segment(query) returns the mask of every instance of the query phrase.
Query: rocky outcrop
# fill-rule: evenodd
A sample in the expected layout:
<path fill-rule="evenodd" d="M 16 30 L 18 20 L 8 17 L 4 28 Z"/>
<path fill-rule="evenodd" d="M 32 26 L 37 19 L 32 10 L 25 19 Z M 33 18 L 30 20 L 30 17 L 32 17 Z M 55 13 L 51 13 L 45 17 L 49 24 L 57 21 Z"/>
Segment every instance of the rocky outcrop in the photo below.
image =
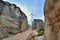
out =
<path fill-rule="evenodd" d="M 28 28 L 28 24 L 27 17 L 20 9 L 20 16 L 18 16 L 19 20 L 19 24 L 21 25 L 19 25 L 21 32 L 22 32 L 26 31 Z"/>
<path fill-rule="evenodd" d="M 42 28 L 44 28 L 44 22 L 40 19 L 34 19 L 33 23 L 32 24 L 32 28 L 34 29 L 38 29 L 38 30 Z"/>
<path fill-rule="evenodd" d="M 46 0 L 45 5 L 44 11 L 45 19 L 45 33 L 44 40 L 60 40 L 60 0 Z"/>
<path fill-rule="evenodd" d="M 27 18 L 25 14 L 21 11 L 21 9 L 14 4 L 11 4 L 7 2 L 5 2 L 1 0 L 0 1 L 0 39 L 1 39 L 11 36 L 16 35 L 16 34 L 21 32 L 21 27 L 23 26 L 20 26 L 26 24 L 24 27 L 26 28 L 22 30 L 27 30 L 28 25 L 27 27 L 27 25 L 29 24 L 24 22 L 25 20 L 27 22 Z M 21 16 L 22 16 L 22 17 L 21 18 Z"/>
<path fill-rule="evenodd" d="M 28 29 L 27 25 L 28 27 L 28 21 L 25 19 L 22 23 L 21 28 L 21 32 L 23 32 L 27 30 Z"/>

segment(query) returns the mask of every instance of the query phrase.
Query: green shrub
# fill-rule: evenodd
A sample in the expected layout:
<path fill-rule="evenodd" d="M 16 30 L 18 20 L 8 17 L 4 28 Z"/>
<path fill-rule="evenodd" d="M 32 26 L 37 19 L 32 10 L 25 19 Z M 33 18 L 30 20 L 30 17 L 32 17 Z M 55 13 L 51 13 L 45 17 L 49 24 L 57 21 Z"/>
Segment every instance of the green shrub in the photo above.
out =
<path fill-rule="evenodd" d="M 44 33 L 44 29 L 42 28 L 37 31 L 38 32 L 38 36 L 42 36 Z"/>

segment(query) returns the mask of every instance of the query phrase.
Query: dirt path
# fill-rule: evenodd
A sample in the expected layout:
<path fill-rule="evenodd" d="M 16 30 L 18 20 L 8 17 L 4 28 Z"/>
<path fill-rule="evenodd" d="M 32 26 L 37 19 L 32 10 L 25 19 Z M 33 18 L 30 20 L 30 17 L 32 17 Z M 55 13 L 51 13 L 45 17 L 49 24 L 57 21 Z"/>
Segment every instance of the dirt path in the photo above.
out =
<path fill-rule="evenodd" d="M 36 38 L 35 36 L 35 40 L 43 40 L 43 36 L 37 36 Z"/>
<path fill-rule="evenodd" d="M 38 35 L 39 34 L 35 31 L 31 30 L 27 30 L 26 32 L 20 33 L 14 36 L 8 38 L 2 39 L 5 40 L 31 40 L 32 36 Z"/>

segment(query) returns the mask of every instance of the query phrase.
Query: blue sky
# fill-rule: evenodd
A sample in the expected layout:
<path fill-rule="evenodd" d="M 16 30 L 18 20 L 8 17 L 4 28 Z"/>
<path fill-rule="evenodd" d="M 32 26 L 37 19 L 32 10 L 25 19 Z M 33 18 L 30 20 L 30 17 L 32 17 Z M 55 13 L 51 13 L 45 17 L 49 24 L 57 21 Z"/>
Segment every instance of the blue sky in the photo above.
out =
<path fill-rule="evenodd" d="M 23 12 L 27 15 L 29 24 L 31 24 L 31 18 L 33 17 L 32 21 L 34 19 L 42 19 L 44 22 L 44 13 L 43 15 L 44 11 L 43 13 L 44 4 L 45 0 L 3 0 L 5 1 L 9 1 L 7 2 L 13 3 L 20 7 Z M 34 16 L 31 16 L 31 14 L 32 12 Z"/>

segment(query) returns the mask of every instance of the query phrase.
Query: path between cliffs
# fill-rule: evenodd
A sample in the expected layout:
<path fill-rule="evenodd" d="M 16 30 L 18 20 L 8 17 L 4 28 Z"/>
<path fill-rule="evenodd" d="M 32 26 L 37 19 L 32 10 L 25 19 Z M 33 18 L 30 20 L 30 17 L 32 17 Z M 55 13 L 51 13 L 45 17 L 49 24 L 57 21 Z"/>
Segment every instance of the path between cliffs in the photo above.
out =
<path fill-rule="evenodd" d="M 28 40 L 26 39 L 32 40 L 27 37 L 29 36 L 31 38 L 29 35 L 30 32 L 31 34 L 32 31 L 28 31 L 30 30 L 27 31 L 22 33 L 23 34 L 20 33 L 14 36 L 7 38 L 1 40 Z M 43 36 L 37 36 L 33 39 L 38 40 L 43 40 Z M 34 33 L 32 34 L 34 35 L 32 36 L 37 35 L 36 31 L 33 31 Z"/>

